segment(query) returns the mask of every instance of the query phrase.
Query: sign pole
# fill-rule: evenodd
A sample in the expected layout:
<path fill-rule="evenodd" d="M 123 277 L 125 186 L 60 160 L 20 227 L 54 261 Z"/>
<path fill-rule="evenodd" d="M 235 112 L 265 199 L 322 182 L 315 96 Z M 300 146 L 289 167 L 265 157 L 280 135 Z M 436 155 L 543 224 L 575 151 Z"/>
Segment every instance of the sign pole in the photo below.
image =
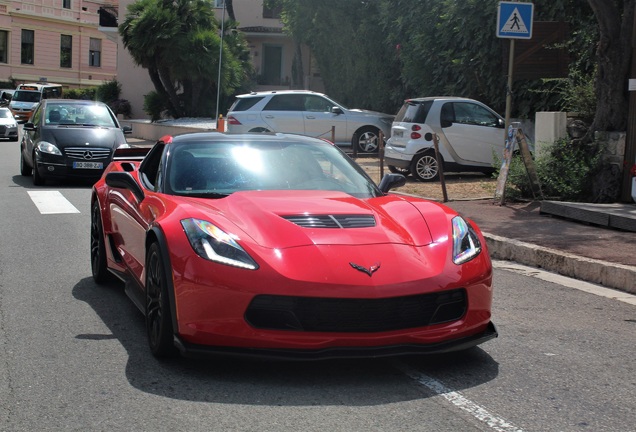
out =
<path fill-rule="evenodd" d="M 515 39 L 510 39 L 509 57 L 508 66 L 508 75 L 506 93 L 506 103 L 505 122 L 505 126 L 504 141 L 508 134 L 508 128 L 510 124 L 510 120 L 512 104 L 512 89 L 513 83 L 514 61 Z"/>

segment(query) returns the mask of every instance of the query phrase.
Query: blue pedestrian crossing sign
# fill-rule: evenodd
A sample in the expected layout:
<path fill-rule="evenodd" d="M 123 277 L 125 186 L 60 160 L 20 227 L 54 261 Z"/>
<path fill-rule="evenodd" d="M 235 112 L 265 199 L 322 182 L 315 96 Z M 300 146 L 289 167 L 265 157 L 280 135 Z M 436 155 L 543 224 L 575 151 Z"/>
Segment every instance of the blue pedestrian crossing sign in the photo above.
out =
<path fill-rule="evenodd" d="M 497 22 L 497 37 L 502 38 L 525 39 L 531 39 L 532 35 L 533 13 L 534 3 L 510 2 L 502 2 L 499 3 Z"/>

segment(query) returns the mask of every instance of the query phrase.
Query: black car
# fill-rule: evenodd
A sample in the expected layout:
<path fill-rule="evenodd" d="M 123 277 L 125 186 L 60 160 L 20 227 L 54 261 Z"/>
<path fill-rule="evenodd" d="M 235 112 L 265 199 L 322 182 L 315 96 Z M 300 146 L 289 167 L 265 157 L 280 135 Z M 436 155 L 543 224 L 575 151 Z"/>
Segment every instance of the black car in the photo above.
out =
<path fill-rule="evenodd" d="M 112 110 L 105 103 L 83 100 L 59 99 L 45 99 L 36 108 L 30 121 L 24 124 L 21 144 L 20 171 L 23 176 L 33 175 L 33 185 L 42 185 L 47 178 L 70 179 L 98 179 L 112 159 L 115 149 L 127 145 L 124 134 L 132 132 L 128 126 L 122 128 Z"/>

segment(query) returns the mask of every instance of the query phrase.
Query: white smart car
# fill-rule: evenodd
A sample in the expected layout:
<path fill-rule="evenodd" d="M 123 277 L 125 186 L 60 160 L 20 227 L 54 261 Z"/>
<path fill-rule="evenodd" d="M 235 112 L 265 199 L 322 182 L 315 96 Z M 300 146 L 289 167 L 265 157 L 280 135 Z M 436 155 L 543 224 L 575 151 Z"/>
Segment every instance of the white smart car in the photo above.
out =
<path fill-rule="evenodd" d="M 453 97 L 426 97 L 406 100 L 392 124 L 391 134 L 385 149 L 385 162 L 391 171 L 406 174 L 410 173 L 419 180 L 426 181 L 436 180 L 439 175 L 439 166 L 435 156 L 433 136 L 437 134 L 439 138 L 439 152 L 442 160 L 444 171 L 459 172 L 483 172 L 487 174 L 494 172 L 493 155 L 502 155 L 505 144 L 505 120 L 493 110 L 482 103 L 472 99 Z"/>

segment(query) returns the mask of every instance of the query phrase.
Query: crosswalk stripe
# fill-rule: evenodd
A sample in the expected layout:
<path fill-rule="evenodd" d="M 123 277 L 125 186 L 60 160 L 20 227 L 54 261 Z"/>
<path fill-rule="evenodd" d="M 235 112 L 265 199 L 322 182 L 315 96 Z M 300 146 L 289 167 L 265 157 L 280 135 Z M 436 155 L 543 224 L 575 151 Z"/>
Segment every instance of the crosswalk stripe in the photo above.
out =
<path fill-rule="evenodd" d="M 42 215 L 43 214 L 56 214 L 79 213 L 81 212 L 74 206 L 58 191 L 27 191 L 30 197 Z"/>

